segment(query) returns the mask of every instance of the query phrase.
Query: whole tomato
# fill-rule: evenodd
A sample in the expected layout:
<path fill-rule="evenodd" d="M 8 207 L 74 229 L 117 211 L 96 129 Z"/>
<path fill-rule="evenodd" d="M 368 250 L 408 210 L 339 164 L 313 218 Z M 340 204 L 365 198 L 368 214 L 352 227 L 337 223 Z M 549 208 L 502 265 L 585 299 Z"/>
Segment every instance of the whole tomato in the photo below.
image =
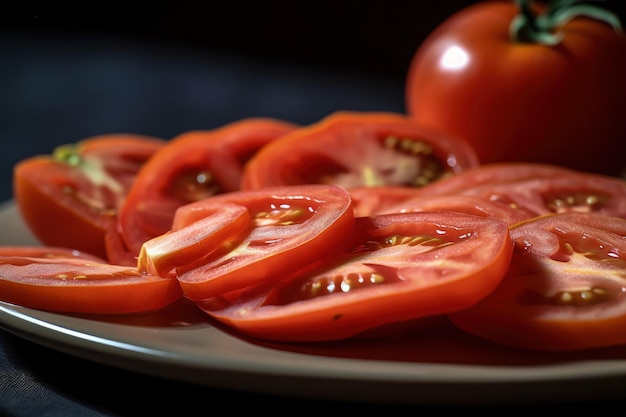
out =
<path fill-rule="evenodd" d="M 482 1 L 463 9 L 446 20 L 429 35 L 417 50 L 408 69 L 406 83 L 406 111 L 425 126 L 439 130 L 451 136 L 465 138 L 475 149 L 482 163 L 516 161 L 550 163 L 581 170 L 616 175 L 626 166 L 625 150 L 626 132 L 626 37 L 621 31 L 619 19 L 607 10 L 575 1 L 554 1 L 543 4 L 519 1 Z"/>

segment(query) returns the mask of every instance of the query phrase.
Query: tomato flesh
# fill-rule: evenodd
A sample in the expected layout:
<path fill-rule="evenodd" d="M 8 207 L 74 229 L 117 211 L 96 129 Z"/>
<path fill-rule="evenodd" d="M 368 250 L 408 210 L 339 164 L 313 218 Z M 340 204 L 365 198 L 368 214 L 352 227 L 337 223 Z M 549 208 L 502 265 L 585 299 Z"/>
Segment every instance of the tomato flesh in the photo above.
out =
<path fill-rule="evenodd" d="M 356 218 L 351 241 L 344 251 L 311 269 L 295 270 L 271 283 L 255 286 L 237 298 L 226 296 L 196 301 L 200 308 L 212 317 L 249 336 L 270 340 L 291 341 L 315 341 L 344 339 L 380 326 L 423 318 L 427 319 L 469 307 L 488 294 L 497 286 L 507 269 L 513 249 L 507 224 L 502 220 L 448 212 L 421 212 Z"/>
<path fill-rule="evenodd" d="M 230 204 L 246 207 L 250 220 L 247 232 L 234 238 L 226 245 L 221 245 L 218 251 L 209 250 L 205 255 L 197 255 L 192 263 L 176 268 L 177 275 L 186 297 L 192 300 L 199 300 L 243 289 L 249 286 L 279 279 L 283 275 L 318 261 L 331 253 L 344 242 L 352 229 L 354 218 L 350 196 L 346 190 L 330 185 L 312 184 L 294 187 L 272 187 L 260 190 L 252 190 L 227 193 L 182 206 L 177 212 L 174 221 L 175 233 L 193 233 L 192 225 L 206 212 L 210 212 L 221 205 Z M 177 242 L 172 242 L 171 251 L 177 251 Z"/>
<path fill-rule="evenodd" d="M 510 206 L 529 213 L 529 217 L 555 213 L 572 212 L 585 212 L 609 215 L 626 219 L 626 181 L 615 177 L 573 170 L 551 165 L 520 163 L 509 163 L 507 164 L 487 164 L 438 182 L 419 190 L 419 198 L 429 198 L 445 195 L 460 195 L 476 197 Z"/>
<path fill-rule="evenodd" d="M 452 322 L 462 330 L 503 345 L 539 350 L 562 351 L 602 347 L 626 343 L 626 334 L 618 330 L 626 326 L 626 258 L 626 220 L 606 215 L 570 212 L 533 218 L 512 227 L 511 234 L 515 247 L 510 268 L 502 282 L 494 292 L 468 309 L 450 315 Z"/>
<path fill-rule="evenodd" d="M 404 115 L 389 113 L 336 112 L 311 125 L 297 129 L 266 146 L 250 160 L 244 171 L 242 182 L 242 189 L 257 189 L 269 186 L 292 185 L 317 183 L 338 185 L 348 189 L 366 186 L 396 185 L 418 187 L 477 165 L 478 161 L 473 150 L 465 143 L 424 128 Z"/>
<path fill-rule="evenodd" d="M 236 121 L 213 130 L 185 132 L 170 140 L 168 144 L 150 160 L 138 175 L 136 180 L 120 210 L 118 225 L 125 243 L 133 254 L 138 254 L 143 243 L 170 230 L 176 209 L 180 206 L 220 194 L 239 190 L 243 167 L 258 150 L 274 139 L 294 129 L 296 125 L 281 120 L 265 118 L 250 118 Z"/>
<path fill-rule="evenodd" d="M 137 135 L 113 134 L 92 137 L 71 145 L 60 146 L 50 155 L 34 156 L 21 161 L 14 168 L 14 197 L 22 218 L 36 238 L 46 245 L 68 247 L 87 252 L 114 262 L 123 258 L 123 254 L 111 253 L 106 246 L 107 235 L 111 239 L 117 234 L 116 219 L 119 208 L 140 168 L 164 143 L 162 139 Z"/>
<path fill-rule="evenodd" d="M 14 250 L 8 246 L 0 252 L 0 300 L 31 308 L 58 312 L 96 314 L 125 314 L 159 310 L 182 298 L 182 291 L 176 280 L 139 273 L 136 268 L 101 263 L 93 256 L 61 248 L 19 247 Z"/>

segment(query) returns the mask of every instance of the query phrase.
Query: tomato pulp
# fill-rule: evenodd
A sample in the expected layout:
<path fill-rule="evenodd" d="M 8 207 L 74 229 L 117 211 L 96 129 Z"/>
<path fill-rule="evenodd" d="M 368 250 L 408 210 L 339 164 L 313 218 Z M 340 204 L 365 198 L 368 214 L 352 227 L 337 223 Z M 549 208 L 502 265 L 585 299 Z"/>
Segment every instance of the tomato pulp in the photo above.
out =
<path fill-rule="evenodd" d="M 159 310 L 174 303 L 182 297 L 182 291 L 177 280 L 139 273 L 136 268 L 100 262 L 96 257 L 70 249 L 37 247 L 5 247 L 0 250 L 0 300 L 31 308 L 68 313 L 103 314 L 126 314 Z"/>
<path fill-rule="evenodd" d="M 139 170 L 150 157 L 165 144 L 165 140 L 147 136 L 127 134 L 111 134 L 88 138 L 71 145 L 64 145 L 55 149 L 52 155 L 34 156 L 20 161 L 14 168 L 14 197 L 22 218 L 36 238 L 46 245 L 67 247 L 90 253 L 109 260 L 114 263 L 126 261 L 125 248 L 115 243 L 120 241 L 117 230 L 117 220 L 118 210 L 132 185 Z"/>
<path fill-rule="evenodd" d="M 338 185 L 348 189 L 359 187 L 372 187 L 386 185 L 418 187 L 478 165 L 478 160 L 472 148 L 463 141 L 440 134 L 435 130 L 427 129 L 405 115 L 393 113 L 359 112 L 336 112 L 313 124 L 296 129 L 261 149 L 249 162 L 245 168 L 242 181 L 242 189 L 257 189 L 270 186 L 322 183 Z"/>
<path fill-rule="evenodd" d="M 556 351 L 594 348 L 626 343 L 626 333 L 620 330 L 626 325 L 626 288 L 625 284 L 626 258 L 626 220 L 599 214 L 569 212 L 534 218 L 510 228 L 515 249 L 510 268 L 500 285 L 488 296 L 469 308 L 451 315 L 452 322 L 464 331 L 500 344 L 531 349 Z"/>
<path fill-rule="evenodd" d="M 118 225 L 125 243 L 131 252 L 137 255 L 143 243 L 170 230 L 176 209 L 180 206 L 218 194 L 239 190 L 243 167 L 257 151 L 271 141 L 295 128 L 294 124 L 279 120 L 267 118 L 250 118 L 236 121 L 212 130 L 186 132 L 172 139 L 143 167 L 120 210 Z"/>
<path fill-rule="evenodd" d="M 199 300 L 241 290 L 253 285 L 280 280 L 283 276 L 317 263 L 334 253 L 346 242 L 353 227 L 354 217 L 350 196 L 344 188 L 330 185 L 311 184 L 291 187 L 270 187 L 259 190 L 248 190 L 221 194 L 182 206 L 176 212 L 172 231 L 179 239 L 170 239 L 165 235 L 154 238 L 161 243 L 156 254 L 160 257 L 170 257 L 186 297 L 192 300 Z M 221 208 L 229 208 L 234 213 L 230 216 L 233 220 L 220 222 L 225 237 L 221 239 L 202 239 L 203 234 L 197 234 L 198 222 L 203 222 L 206 218 L 223 215 Z M 154 252 L 144 251 L 146 265 L 152 263 Z M 245 217 L 236 211 L 237 206 L 245 208 Z M 242 217 L 245 222 L 242 226 L 236 225 Z M 189 240 L 194 246 L 190 252 Z"/>
<path fill-rule="evenodd" d="M 508 225 L 500 219 L 448 212 L 414 212 L 355 218 L 353 229 L 349 233 L 352 242 L 345 249 L 312 268 L 299 270 L 295 268 L 267 283 L 254 286 L 244 293 L 235 297 L 223 296 L 197 301 L 198 306 L 212 317 L 249 336 L 270 340 L 291 341 L 319 341 L 344 339 L 381 326 L 420 319 L 429 320 L 436 316 L 461 310 L 474 304 L 494 290 L 506 272 L 511 258 L 513 248 Z"/>

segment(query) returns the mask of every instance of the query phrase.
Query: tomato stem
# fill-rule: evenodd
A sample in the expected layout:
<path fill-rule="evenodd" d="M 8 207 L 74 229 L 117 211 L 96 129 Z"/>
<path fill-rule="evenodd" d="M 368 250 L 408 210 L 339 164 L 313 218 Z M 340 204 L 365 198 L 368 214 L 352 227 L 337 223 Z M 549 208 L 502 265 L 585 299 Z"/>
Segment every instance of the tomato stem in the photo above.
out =
<path fill-rule="evenodd" d="M 520 43 L 538 43 L 546 45 L 556 45 L 561 41 L 562 36 L 558 29 L 577 17 L 587 17 L 609 24 L 617 33 L 623 30 L 618 16 L 609 10 L 590 4 L 583 0 L 556 0 L 548 1 L 544 8 L 539 11 L 533 7 L 533 0 L 515 0 L 520 12 L 511 23 L 510 30 L 510 36 L 512 41 Z M 598 2 L 603 0 L 594 0 Z"/>

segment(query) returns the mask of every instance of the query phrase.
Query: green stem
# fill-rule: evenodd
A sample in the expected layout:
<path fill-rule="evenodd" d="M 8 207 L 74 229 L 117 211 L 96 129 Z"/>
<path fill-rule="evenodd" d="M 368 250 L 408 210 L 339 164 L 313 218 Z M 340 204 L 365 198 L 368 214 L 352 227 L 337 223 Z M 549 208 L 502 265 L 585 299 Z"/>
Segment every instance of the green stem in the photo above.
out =
<path fill-rule="evenodd" d="M 619 18 L 613 13 L 608 10 L 594 5 L 588 4 L 583 0 L 553 0 L 548 3 L 544 11 L 539 14 L 535 14 L 532 8 L 532 0 L 515 0 L 520 12 L 511 23 L 510 34 L 512 41 L 520 43 L 537 43 L 547 45 L 554 45 L 559 43 L 562 37 L 559 31 L 561 27 L 577 17 L 588 17 L 610 25 L 617 32 L 621 32 L 622 28 Z"/>

